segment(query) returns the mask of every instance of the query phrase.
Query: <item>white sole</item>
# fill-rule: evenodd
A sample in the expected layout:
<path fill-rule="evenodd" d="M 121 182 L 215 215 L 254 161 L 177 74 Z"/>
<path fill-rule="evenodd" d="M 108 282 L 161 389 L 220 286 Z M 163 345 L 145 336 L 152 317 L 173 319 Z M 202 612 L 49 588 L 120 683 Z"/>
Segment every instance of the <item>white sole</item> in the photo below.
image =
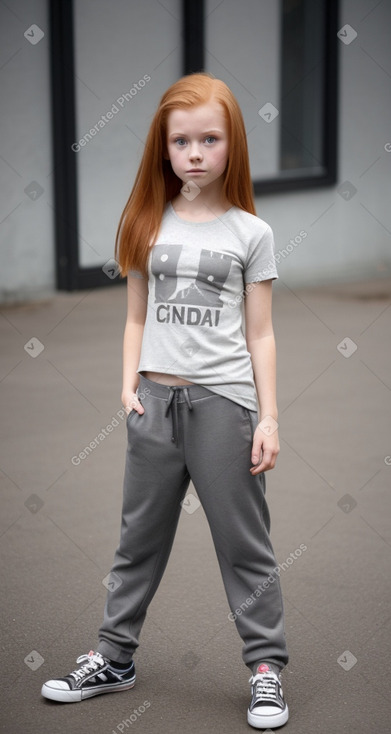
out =
<path fill-rule="evenodd" d="M 56 689 L 43 684 L 41 691 L 42 696 L 48 699 L 64 703 L 71 703 L 80 702 L 91 697 L 107 693 L 115 692 L 132 689 L 135 684 L 135 677 L 133 680 L 125 682 L 120 685 L 116 684 L 108 685 L 104 687 L 100 686 L 96 688 L 92 688 L 85 690 L 68 690 Z"/>
<path fill-rule="evenodd" d="M 253 714 L 248 710 L 247 714 L 247 718 L 248 724 L 255 728 L 262 729 L 270 729 L 282 726 L 288 721 L 289 715 L 289 710 L 287 704 L 285 708 L 281 713 L 271 716 L 264 716 Z"/>

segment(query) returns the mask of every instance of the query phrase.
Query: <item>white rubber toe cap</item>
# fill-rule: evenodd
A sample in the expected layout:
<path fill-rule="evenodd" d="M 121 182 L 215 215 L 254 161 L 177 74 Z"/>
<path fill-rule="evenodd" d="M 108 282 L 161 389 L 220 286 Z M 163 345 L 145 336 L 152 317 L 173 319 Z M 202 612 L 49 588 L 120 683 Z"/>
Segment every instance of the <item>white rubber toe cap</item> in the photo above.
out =
<path fill-rule="evenodd" d="M 47 687 L 53 690 L 63 690 L 70 691 L 69 685 L 66 681 L 60 680 L 50 680 L 45 683 L 43 687 Z"/>
<path fill-rule="evenodd" d="M 60 702 L 67 703 L 78 702 L 82 700 L 81 691 L 79 690 L 74 691 L 70 690 L 68 683 L 62 680 L 49 680 L 42 686 L 41 693 L 43 697 Z"/>

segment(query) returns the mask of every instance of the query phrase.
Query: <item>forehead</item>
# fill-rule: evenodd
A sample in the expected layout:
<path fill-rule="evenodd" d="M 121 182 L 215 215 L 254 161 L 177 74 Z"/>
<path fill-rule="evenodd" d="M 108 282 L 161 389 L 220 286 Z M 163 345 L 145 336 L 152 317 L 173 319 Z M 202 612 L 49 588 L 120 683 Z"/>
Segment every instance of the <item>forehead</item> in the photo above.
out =
<path fill-rule="evenodd" d="M 167 120 L 167 130 L 169 135 L 173 131 L 178 131 L 180 132 L 198 130 L 207 130 L 216 128 L 225 129 L 226 125 L 224 110 L 223 106 L 219 102 L 213 101 L 208 102 L 208 103 L 184 109 L 178 108 L 170 111 Z"/>

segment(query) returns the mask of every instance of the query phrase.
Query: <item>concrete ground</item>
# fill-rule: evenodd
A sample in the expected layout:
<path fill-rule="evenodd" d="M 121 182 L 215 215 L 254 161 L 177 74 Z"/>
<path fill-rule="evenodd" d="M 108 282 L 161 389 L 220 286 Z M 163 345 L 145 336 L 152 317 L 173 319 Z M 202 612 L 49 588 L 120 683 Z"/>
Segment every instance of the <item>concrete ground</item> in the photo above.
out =
<path fill-rule="evenodd" d="M 0 463 L 2 490 L 0 550 L 2 561 L 2 638 L 1 731 L 14 734 L 122 733 L 158 734 L 229 734 L 252 731 L 246 722 L 249 672 L 241 660 L 241 641 L 232 623 L 203 508 L 183 512 L 168 568 L 150 608 L 135 658 L 138 679 L 134 690 L 95 698 L 76 705 L 55 704 L 40 697 L 40 687 L 46 679 L 66 674 L 75 667 L 75 658 L 95 646 L 106 594 L 105 584 L 118 538 L 127 430 L 121 412 L 122 341 L 126 303 L 125 287 L 59 294 L 40 303 L 3 308 L 0 323 L 2 341 L 0 399 L 3 418 Z M 312 290 L 292 290 L 278 281 L 274 293 L 274 320 L 278 349 L 278 384 L 281 451 L 276 468 L 267 474 L 267 494 L 272 517 L 272 539 L 281 571 L 290 662 L 282 676 L 291 716 L 283 731 L 289 734 L 389 733 L 391 710 L 389 679 L 391 624 L 390 598 L 391 416 L 390 281 L 379 281 Z M 104 437 L 84 459 L 83 449 L 105 428 Z"/>

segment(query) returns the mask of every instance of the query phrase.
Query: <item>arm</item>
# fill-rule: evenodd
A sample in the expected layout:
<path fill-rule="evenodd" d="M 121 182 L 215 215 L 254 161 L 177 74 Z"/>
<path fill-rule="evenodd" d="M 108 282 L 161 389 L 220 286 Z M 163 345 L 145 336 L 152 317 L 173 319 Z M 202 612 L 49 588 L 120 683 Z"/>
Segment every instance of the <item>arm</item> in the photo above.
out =
<path fill-rule="evenodd" d="M 141 350 L 142 341 L 147 309 L 148 289 L 148 283 L 147 279 L 128 276 L 127 281 L 127 316 L 124 334 L 123 345 L 123 384 L 121 398 L 122 403 L 125 408 L 132 407 L 142 414 L 144 409 L 135 394 L 139 381 L 139 376 L 137 372 Z"/>
<path fill-rule="evenodd" d="M 274 468 L 280 448 L 277 427 L 278 412 L 276 398 L 276 352 L 274 334 L 272 322 L 272 279 L 253 284 L 245 296 L 245 316 L 247 348 L 251 356 L 255 382 L 260 408 L 260 424 L 265 418 L 269 419 L 263 424 L 264 430 L 258 424 L 254 437 L 252 451 L 252 461 L 254 465 L 250 470 L 253 475 Z"/>

